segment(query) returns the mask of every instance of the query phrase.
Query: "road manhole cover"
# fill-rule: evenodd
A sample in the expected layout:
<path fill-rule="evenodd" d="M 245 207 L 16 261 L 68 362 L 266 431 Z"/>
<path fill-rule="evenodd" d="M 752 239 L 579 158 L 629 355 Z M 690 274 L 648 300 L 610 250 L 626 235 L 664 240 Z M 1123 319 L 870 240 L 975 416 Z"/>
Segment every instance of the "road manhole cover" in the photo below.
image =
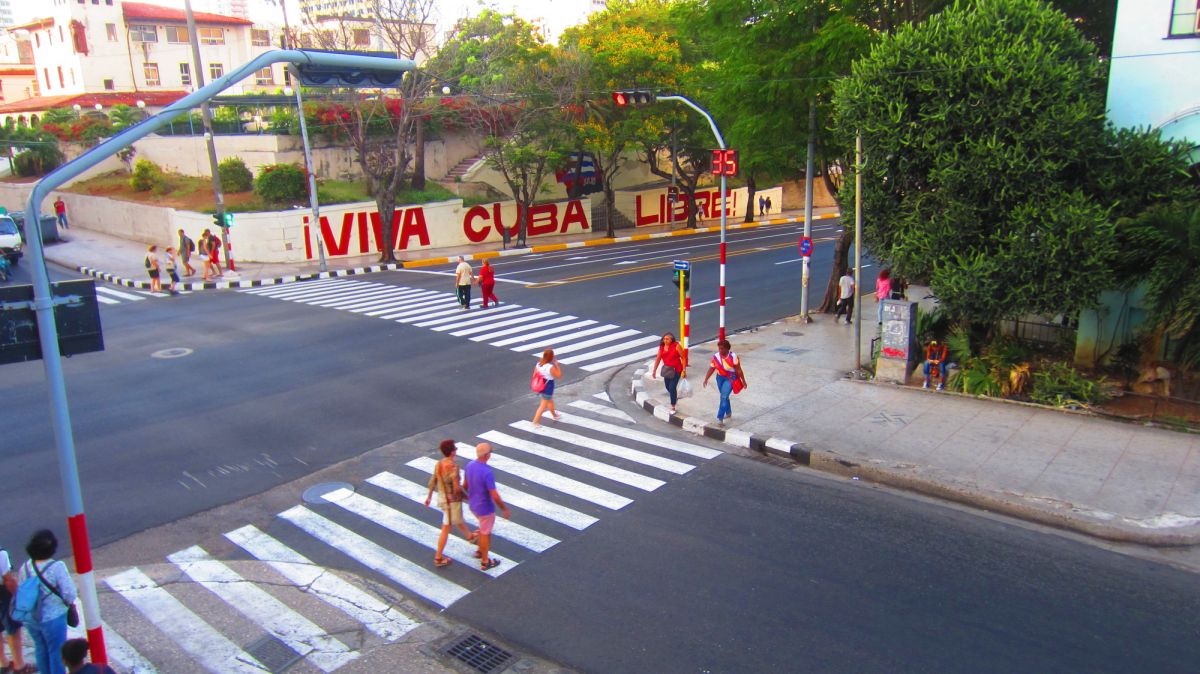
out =
<path fill-rule="evenodd" d="M 266 667 L 271 674 L 280 674 L 304 657 L 293 650 L 277 638 L 268 635 L 256 641 L 245 648 L 245 652 L 253 657 L 260 663 Z"/>
<path fill-rule="evenodd" d="M 335 492 L 342 490 L 354 491 L 354 487 L 350 483 L 342 482 L 328 482 L 314 485 L 305 490 L 302 495 L 302 499 L 307 503 L 315 505 L 319 505 L 339 500 L 335 497 L 331 498 L 330 495 Z"/>
<path fill-rule="evenodd" d="M 465 664 L 473 670 L 485 674 L 500 672 L 507 668 L 516 659 L 514 654 L 492 644 L 475 635 L 469 635 L 445 647 L 443 653 Z"/>
<path fill-rule="evenodd" d="M 784 331 L 782 334 L 789 337 L 796 337 L 803 336 L 803 332 L 793 331 Z"/>
<path fill-rule="evenodd" d="M 182 347 L 175 347 L 173 348 L 163 349 L 152 353 L 151 356 L 155 358 L 168 359 L 178 358 L 187 356 L 193 353 L 193 349 Z"/>

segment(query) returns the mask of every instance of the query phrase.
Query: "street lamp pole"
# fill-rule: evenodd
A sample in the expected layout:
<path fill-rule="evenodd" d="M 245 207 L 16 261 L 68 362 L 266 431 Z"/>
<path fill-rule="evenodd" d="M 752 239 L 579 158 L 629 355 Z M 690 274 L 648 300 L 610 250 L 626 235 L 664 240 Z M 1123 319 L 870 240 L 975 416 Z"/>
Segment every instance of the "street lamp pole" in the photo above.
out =
<path fill-rule="evenodd" d="M 861 242 L 862 220 L 862 173 L 863 163 L 862 136 L 860 131 L 856 136 L 855 165 L 855 270 L 854 291 L 856 295 L 854 305 L 855 317 L 854 334 L 856 373 L 862 370 L 861 344 L 862 324 L 861 298 Z"/>
<path fill-rule="evenodd" d="M 303 111 L 300 87 L 300 74 L 293 64 L 289 66 L 295 85 L 294 89 L 301 133 L 307 173 L 308 173 L 311 216 L 311 230 L 316 239 L 319 258 L 319 268 L 321 272 L 327 272 L 327 267 L 319 214 L 319 201 L 309 138 L 304 111 Z"/>
<path fill-rule="evenodd" d="M 806 185 L 804 213 L 803 237 L 811 237 L 811 225 L 813 214 L 813 201 L 815 153 L 816 113 L 815 101 L 810 99 L 809 112 L 809 136 L 807 146 L 806 169 Z M 809 297 L 810 277 L 809 256 L 803 255 L 802 263 L 801 322 L 808 323 L 812 321 L 809 312 Z"/>
<path fill-rule="evenodd" d="M 726 206 L 727 194 L 727 176 L 722 172 L 720 179 L 720 237 L 719 256 L 720 260 L 719 283 L 719 323 L 718 340 L 725 340 L 726 324 L 726 250 L 727 210 Z M 726 150 L 726 145 L 717 125 L 712 117 L 708 112 L 686 97 L 678 95 L 656 96 L 656 101 L 677 101 L 683 103 L 703 116 L 708 122 L 718 144 L 719 149 Z"/>

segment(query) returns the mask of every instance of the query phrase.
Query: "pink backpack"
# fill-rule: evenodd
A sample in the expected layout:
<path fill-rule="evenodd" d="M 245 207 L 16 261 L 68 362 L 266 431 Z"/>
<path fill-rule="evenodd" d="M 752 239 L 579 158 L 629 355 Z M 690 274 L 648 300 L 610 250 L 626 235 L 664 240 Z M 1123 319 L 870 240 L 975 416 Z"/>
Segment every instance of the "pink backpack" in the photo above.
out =
<path fill-rule="evenodd" d="M 531 391 L 541 393 L 545 388 L 547 381 L 535 364 L 531 380 Z"/>

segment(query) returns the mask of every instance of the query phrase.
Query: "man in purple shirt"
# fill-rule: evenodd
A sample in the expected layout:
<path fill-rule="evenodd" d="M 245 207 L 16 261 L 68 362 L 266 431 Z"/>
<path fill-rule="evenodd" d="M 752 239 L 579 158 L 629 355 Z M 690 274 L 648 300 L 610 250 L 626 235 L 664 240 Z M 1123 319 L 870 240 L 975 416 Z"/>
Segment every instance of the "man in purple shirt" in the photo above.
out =
<path fill-rule="evenodd" d="M 492 448 L 489 443 L 480 443 L 476 448 L 476 460 L 469 463 L 464 471 L 463 488 L 468 493 L 468 506 L 479 522 L 478 532 L 478 556 L 481 561 L 481 570 L 486 571 L 499 565 L 501 560 L 489 558 L 490 541 L 497 505 L 506 520 L 511 516 L 509 510 L 501 498 L 496 488 L 494 473 L 487 463 L 491 456 Z"/>

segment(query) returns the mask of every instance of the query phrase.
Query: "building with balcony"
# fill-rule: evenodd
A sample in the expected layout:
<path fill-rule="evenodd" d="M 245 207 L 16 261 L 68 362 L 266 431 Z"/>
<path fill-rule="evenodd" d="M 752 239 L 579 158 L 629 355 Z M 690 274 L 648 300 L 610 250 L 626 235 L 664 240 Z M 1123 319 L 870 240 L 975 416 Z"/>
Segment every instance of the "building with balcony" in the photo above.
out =
<path fill-rule="evenodd" d="M 1192 146 L 1191 163 L 1200 169 L 1200 87 L 1195 84 L 1200 68 L 1200 0 L 1118 0 L 1107 97 L 1108 117 L 1117 127 L 1148 127 L 1160 130 L 1164 138 L 1187 141 Z"/>
<path fill-rule="evenodd" d="M 78 104 L 92 108 L 97 102 L 103 107 L 140 100 L 151 106 L 170 104 L 200 84 L 193 61 L 185 11 L 176 8 L 119 0 L 50 0 L 50 15 L 9 29 L 11 40 L 28 45 L 37 82 L 38 94 L 23 101 L 0 104 L 0 118 Z M 270 49 L 274 38 L 270 29 L 258 29 L 248 19 L 204 12 L 194 12 L 205 84 Z M 233 94 L 275 89 L 283 84 L 283 66 L 274 65 L 234 85 L 226 91 Z"/>

